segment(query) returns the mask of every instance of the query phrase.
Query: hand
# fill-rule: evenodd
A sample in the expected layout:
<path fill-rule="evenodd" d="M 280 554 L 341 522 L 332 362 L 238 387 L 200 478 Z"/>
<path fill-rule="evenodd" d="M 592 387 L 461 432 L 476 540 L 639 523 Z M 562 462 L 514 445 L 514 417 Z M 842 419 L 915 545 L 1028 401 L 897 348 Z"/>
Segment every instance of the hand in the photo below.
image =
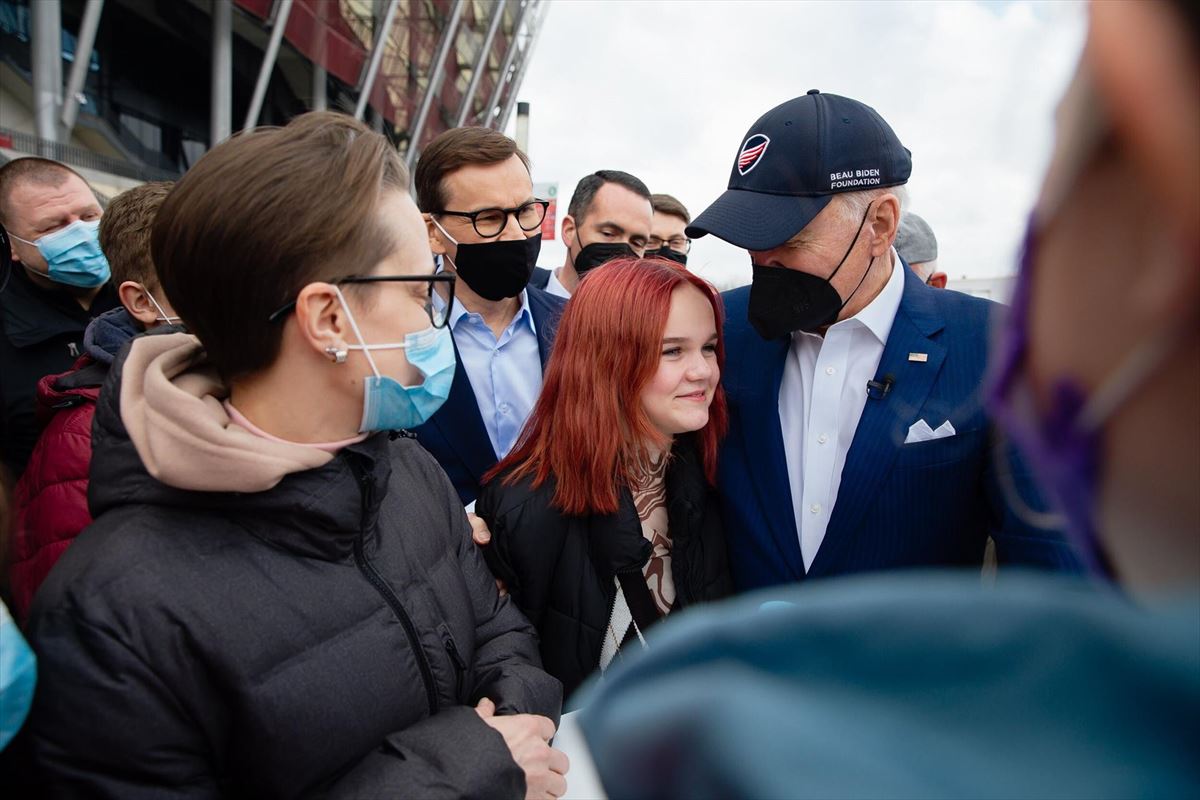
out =
<path fill-rule="evenodd" d="M 474 513 L 468 513 L 467 517 L 472 529 L 472 537 L 475 543 L 481 547 L 488 545 L 491 539 L 491 534 L 486 522 Z"/>
<path fill-rule="evenodd" d="M 481 547 L 486 546 L 490 543 L 491 537 L 490 531 L 485 521 L 475 514 L 469 512 L 467 515 L 472 531 L 472 538 L 476 545 Z M 495 580 L 498 591 L 501 597 L 508 595 L 506 584 L 501 579 L 497 578 Z"/>
<path fill-rule="evenodd" d="M 555 732 L 555 727 L 549 719 L 540 715 L 524 714 L 495 716 L 495 704 L 489 698 L 483 698 L 475 708 L 483 721 L 501 734 L 514 760 L 525 773 L 527 787 L 526 800 L 551 800 L 565 794 L 567 786 L 565 776 L 569 769 L 569 760 L 565 754 L 551 747 L 549 743 Z"/>

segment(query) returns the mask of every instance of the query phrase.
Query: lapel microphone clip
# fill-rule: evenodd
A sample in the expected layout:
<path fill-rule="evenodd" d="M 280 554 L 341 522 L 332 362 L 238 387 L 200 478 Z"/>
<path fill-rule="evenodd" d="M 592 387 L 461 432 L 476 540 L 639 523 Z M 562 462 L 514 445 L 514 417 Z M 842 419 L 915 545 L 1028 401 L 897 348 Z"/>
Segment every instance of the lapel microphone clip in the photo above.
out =
<path fill-rule="evenodd" d="M 890 374 L 886 374 L 880 381 L 872 380 L 867 382 L 866 390 L 868 398 L 874 400 L 881 400 L 885 398 L 891 390 L 895 382 L 894 376 Z"/>

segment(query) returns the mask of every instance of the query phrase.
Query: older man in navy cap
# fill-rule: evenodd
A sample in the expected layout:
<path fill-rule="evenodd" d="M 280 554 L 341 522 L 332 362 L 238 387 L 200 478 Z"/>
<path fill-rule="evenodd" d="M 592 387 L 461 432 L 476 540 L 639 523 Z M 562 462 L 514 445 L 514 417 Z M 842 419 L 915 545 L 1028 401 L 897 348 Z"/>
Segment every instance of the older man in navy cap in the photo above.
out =
<path fill-rule="evenodd" d="M 1041 507 L 1025 470 L 1005 453 L 995 453 L 992 426 L 979 401 L 994 304 L 958 293 L 933 290 L 908 269 L 892 248 L 904 207 L 912 157 L 887 123 L 871 108 L 854 100 L 813 90 L 767 112 L 747 132 L 735 157 L 727 190 L 686 229 L 692 239 L 711 233 L 749 252 L 753 266 L 753 285 L 726 293 L 726 383 L 732 422 L 721 457 L 720 482 L 735 581 L 742 590 L 816 577 L 904 567 L 980 565 L 989 535 L 996 540 L 999 560 L 1076 570 L 1077 555 L 1059 535 L 1029 525 L 1003 503 L 998 481 L 1011 481 L 1031 506 Z"/>

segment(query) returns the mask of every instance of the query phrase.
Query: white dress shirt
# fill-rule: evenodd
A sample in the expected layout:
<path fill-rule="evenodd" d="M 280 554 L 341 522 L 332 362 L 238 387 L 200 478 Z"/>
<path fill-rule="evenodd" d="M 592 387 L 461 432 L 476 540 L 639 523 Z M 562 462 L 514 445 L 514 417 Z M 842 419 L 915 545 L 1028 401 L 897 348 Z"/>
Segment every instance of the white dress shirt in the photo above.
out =
<path fill-rule="evenodd" d="M 804 566 L 807 572 L 821 546 L 838 493 L 845 461 L 867 399 L 867 382 L 874 379 L 903 294 L 905 271 L 894 249 L 890 251 L 891 275 L 881 292 L 856 315 L 830 326 L 824 335 L 793 332 L 779 394 L 779 411 L 794 515 Z"/>
<path fill-rule="evenodd" d="M 553 270 L 549 278 L 545 291 L 552 295 L 566 299 L 570 299 L 571 294 L 559 280 L 559 271 L 561 267 Z"/>

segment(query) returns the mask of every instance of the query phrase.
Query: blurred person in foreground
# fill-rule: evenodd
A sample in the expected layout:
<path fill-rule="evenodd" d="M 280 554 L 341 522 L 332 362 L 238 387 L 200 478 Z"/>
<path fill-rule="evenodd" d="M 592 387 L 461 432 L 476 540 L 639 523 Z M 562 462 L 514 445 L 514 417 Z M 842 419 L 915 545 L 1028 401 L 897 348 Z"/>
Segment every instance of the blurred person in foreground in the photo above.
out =
<path fill-rule="evenodd" d="M 45 427 L 14 492 L 15 526 L 12 535 L 9 567 L 15 617 L 23 623 L 37 588 L 71 542 L 92 520 L 87 504 L 88 476 L 91 458 L 91 430 L 98 394 L 111 365 L 126 342 L 144 331 L 179 322 L 158 282 L 150 252 L 150 234 L 157 211 L 174 182 L 150 182 L 116 196 L 99 222 L 99 243 L 111 269 L 111 279 L 122 305 L 95 318 L 83 333 L 83 353 L 70 371 L 42 378 L 37 387 L 38 417 Z"/>
<path fill-rule="evenodd" d="M 912 212 L 906 212 L 901 218 L 894 245 L 897 252 L 913 271 L 928 285 L 938 288 L 946 288 L 948 277 L 945 272 L 938 270 L 938 251 L 937 240 L 931 227 L 925 219 Z"/>
<path fill-rule="evenodd" d="M 443 403 L 456 364 L 445 316 L 431 305 L 435 282 L 453 286 L 453 276 L 436 276 L 424 224 L 408 193 L 407 173 L 387 140 L 344 114 L 310 113 L 279 127 L 238 135 L 212 149 L 179 181 L 159 210 L 152 235 L 152 256 L 165 292 L 190 332 L 137 337 L 115 362 L 97 404 L 89 501 L 97 520 L 65 552 L 35 597 L 27 632 L 39 659 L 39 685 L 29 723 L 36 769 L 49 796 L 170 797 L 552 797 L 565 791 L 566 757 L 548 747 L 560 705 L 560 684 L 540 668 L 535 632 L 513 604 L 500 596 L 475 545 L 462 505 L 444 473 L 418 443 L 396 431 L 418 425 Z"/>
<path fill-rule="evenodd" d="M 1005 429 L 1031 461 L 1094 569 L 1108 561 L 1120 585 L 1032 574 L 984 588 L 974 574 L 875 577 L 786 592 L 768 592 L 664 626 L 643 658 L 609 674 L 582 714 L 582 725 L 606 788 L 612 797 L 1187 797 L 1200 787 L 1200 473 L 1200 95 L 1200 19 L 1195 4 L 1174 3 L 1095 3 L 1081 66 L 1059 109 L 1057 147 L 1029 228 L 1012 311 L 1004 326 L 990 396 Z M 1008 499 L 1022 515 L 1032 515 L 1011 493 Z"/>
<path fill-rule="evenodd" d="M 719 383 L 723 349 L 720 334 L 720 299 L 712 287 L 677 264 L 661 259 L 621 259 L 594 270 L 566 307 L 541 397 L 514 451 L 491 472 L 476 509 L 493 533 L 484 557 L 538 630 L 545 669 L 562 681 L 567 697 L 595 670 L 605 670 L 631 646 L 636 652 L 645 631 L 673 611 L 731 593 L 723 530 L 713 485 L 719 441 L 726 424 L 725 400 Z"/>

